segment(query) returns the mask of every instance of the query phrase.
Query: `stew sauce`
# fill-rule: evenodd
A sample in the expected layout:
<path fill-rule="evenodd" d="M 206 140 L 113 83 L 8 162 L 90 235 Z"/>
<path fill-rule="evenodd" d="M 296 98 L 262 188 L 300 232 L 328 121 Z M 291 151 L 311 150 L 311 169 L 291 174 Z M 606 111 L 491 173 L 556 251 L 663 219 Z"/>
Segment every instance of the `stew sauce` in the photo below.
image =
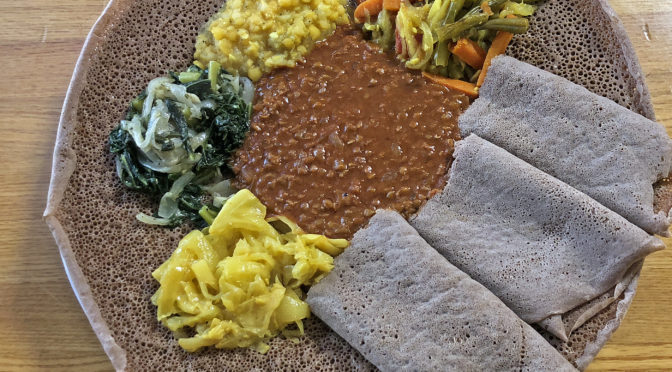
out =
<path fill-rule="evenodd" d="M 248 188 L 268 207 L 271 214 L 285 215 L 298 223 L 305 231 L 340 238 L 350 238 L 379 208 L 394 209 L 407 218 L 444 186 L 455 139 L 459 139 L 457 117 L 468 105 L 467 97 L 427 81 L 420 74 L 409 72 L 392 57 L 361 38 L 359 32 L 349 28 L 340 28 L 333 36 L 318 44 L 305 61 L 294 68 L 275 71 L 258 82 L 250 133 L 234 160 L 235 185 L 240 188 Z"/>

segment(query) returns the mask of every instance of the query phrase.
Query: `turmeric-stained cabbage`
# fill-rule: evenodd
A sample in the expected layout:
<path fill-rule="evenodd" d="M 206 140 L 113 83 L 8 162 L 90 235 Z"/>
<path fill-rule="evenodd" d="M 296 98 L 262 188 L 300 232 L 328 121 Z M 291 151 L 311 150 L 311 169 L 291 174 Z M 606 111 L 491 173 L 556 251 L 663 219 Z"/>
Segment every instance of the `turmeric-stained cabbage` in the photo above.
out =
<path fill-rule="evenodd" d="M 310 309 L 304 301 L 302 286 L 313 285 L 333 269 L 333 256 L 341 253 L 348 243 L 345 239 L 330 239 L 320 235 L 303 233 L 298 226 L 284 217 L 266 218 L 266 209 L 249 190 L 241 190 L 226 201 L 210 227 L 202 231 L 193 231 L 184 237 L 169 259 L 153 272 L 153 277 L 160 282 L 160 287 L 151 299 L 157 307 L 158 320 L 176 334 L 182 347 L 189 352 L 207 346 L 222 348 L 251 347 L 261 352 L 269 350 L 265 341 L 281 333 L 288 337 L 297 337 L 303 334 L 302 320 L 310 316 Z M 295 329 L 285 329 L 289 325 L 296 325 Z M 193 337 L 180 337 L 191 333 Z"/>

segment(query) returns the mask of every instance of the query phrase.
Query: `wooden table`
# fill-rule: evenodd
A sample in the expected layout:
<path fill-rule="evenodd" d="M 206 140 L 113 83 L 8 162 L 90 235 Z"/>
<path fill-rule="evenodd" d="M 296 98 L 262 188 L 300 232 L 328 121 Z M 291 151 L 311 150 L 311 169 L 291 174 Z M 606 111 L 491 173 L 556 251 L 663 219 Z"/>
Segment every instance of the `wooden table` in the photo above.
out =
<path fill-rule="evenodd" d="M 0 219 L 0 370 L 98 371 L 112 368 L 70 288 L 55 243 L 41 218 L 49 182 L 52 152 L 60 110 L 73 68 L 86 34 L 106 4 L 106 0 L 26 0 L 0 2 L 0 66 L 2 73 L 0 96 Z M 672 249 L 653 254 L 646 261 L 634 302 L 622 325 L 591 366 L 590 371 L 607 370 L 672 370 Z M 612 0 L 612 4 L 622 19 L 635 46 L 648 81 L 658 119 L 672 132 L 672 0 Z"/>

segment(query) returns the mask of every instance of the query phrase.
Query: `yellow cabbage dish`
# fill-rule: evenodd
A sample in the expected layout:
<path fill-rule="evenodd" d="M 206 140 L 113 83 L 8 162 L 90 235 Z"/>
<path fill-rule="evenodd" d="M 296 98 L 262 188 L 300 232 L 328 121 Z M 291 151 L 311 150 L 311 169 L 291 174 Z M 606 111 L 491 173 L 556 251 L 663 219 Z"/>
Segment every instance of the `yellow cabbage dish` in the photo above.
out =
<path fill-rule="evenodd" d="M 231 197 L 223 206 L 211 226 L 202 231 L 193 231 L 184 237 L 169 259 L 151 274 L 161 284 L 151 300 L 158 307 L 157 314 L 158 320 L 175 333 L 181 347 L 192 352 L 207 346 L 222 348 L 251 347 L 264 354 L 268 349 L 267 340 L 281 333 L 292 340 L 303 334 L 302 319 L 310 317 L 310 309 L 304 301 L 302 286 L 313 285 L 333 269 L 333 260 L 349 243 L 343 239 L 329 239 L 322 235 L 306 234 L 295 224 L 284 217 L 266 218 L 266 208 L 249 190 L 241 190 Z M 295 329 L 285 329 L 289 325 L 296 325 Z"/>

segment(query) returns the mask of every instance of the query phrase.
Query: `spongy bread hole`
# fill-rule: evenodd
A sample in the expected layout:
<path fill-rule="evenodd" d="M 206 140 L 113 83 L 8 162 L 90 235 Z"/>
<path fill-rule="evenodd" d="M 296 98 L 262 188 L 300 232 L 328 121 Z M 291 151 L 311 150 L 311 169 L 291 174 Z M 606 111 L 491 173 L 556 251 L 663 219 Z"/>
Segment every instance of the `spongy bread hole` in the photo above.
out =
<path fill-rule="evenodd" d="M 210 349 L 192 355 L 182 351 L 170 332 L 156 321 L 156 309 L 150 302 L 150 297 L 158 287 L 150 273 L 166 259 L 190 226 L 169 230 L 139 224 L 133 216 L 139 211 L 150 212 L 154 204 L 145 196 L 125 190 L 116 178 L 113 159 L 108 153 L 107 136 L 124 114 L 129 101 L 142 90 L 151 79 L 172 70 L 181 70 L 191 63 L 195 37 L 200 27 L 222 2 L 211 0 L 196 2 L 146 0 L 140 1 L 117 0 L 124 10 L 99 34 L 102 38 L 90 60 L 75 116 L 74 125 L 69 135 L 72 140 L 71 148 L 77 156 L 77 167 L 70 179 L 56 214 L 68 238 L 77 261 L 91 288 L 91 293 L 116 342 L 127 354 L 127 370 L 179 370 L 187 368 L 195 370 L 304 370 L 333 371 L 374 369 L 364 358 L 314 317 L 306 323 L 307 335 L 298 346 L 280 338 L 273 340 L 267 356 L 248 350 L 226 351 Z M 540 21 L 534 22 L 528 35 L 516 38 L 510 54 L 566 77 L 639 112 L 646 113 L 648 105 L 639 103 L 635 90 L 636 82 L 625 70 L 627 64 L 611 35 L 611 26 L 597 5 L 586 5 L 580 0 L 567 1 L 551 0 L 539 13 Z M 584 330 L 576 332 L 587 340 L 609 319 L 614 318 L 611 313 L 601 321 L 591 321 Z M 581 354 L 585 343 L 575 342 L 571 345 L 560 349 L 569 357 Z M 558 52 L 568 56 L 567 60 L 557 61 Z M 593 27 L 582 19 L 597 20 Z M 597 43 L 588 43 L 594 32 Z"/>

